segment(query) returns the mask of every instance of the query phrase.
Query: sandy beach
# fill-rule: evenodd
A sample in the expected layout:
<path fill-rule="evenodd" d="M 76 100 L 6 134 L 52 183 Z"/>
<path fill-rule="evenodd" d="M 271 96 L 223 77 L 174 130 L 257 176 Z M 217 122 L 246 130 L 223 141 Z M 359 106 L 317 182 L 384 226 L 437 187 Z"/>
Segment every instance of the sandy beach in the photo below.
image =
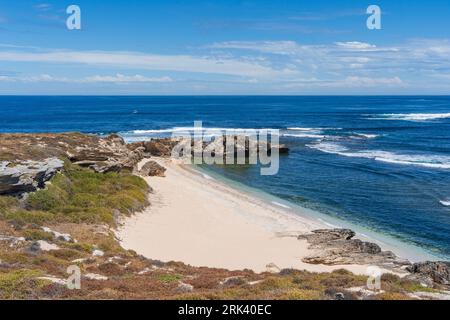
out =
<path fill-rule="evenodd" d="M 312 253 L 306 241 L 297 239 L 295 235 L 317 229 L 329 227 L 314 219 L 300 214 L 294 214 L 281 207 L 251 196 L 230 187 L 219 181 L 169 159 L 157 159 L 157 162 L 167 168 L 166 177 L 149 177 L 145 178 L 154 191 L 150 196 L 151 205 L 144 211 L 124 220 L 117 233 L 123 247 L 127 249 L 132 249 L 148 258 L 166 261 L 181 261 L 189 265 L 223 268 L 234 270 L 247 268 L 259 272 L 281 268 L 292 268 L 317 272 L 326 272 L 341 268 L 360 274 L 365 274 L 368 266 L 360 265 L 330 266 L 306 264 L 300 259 Z"/>

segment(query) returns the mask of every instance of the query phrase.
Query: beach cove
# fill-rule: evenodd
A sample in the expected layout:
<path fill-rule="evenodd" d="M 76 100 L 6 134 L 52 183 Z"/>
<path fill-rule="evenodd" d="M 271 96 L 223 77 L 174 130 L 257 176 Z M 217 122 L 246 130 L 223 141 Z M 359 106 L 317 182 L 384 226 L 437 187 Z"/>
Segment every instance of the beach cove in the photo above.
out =
<path fill-rule="evenodd" d="M 330 266 L 305 263 L 301 259 L 315 252 L 306 241 L 297 239 L 297 234 L 304 234 L 319 229 L 330 229 L 329 225 L 312 217 L 287 212 L 283 207 L 246 194 L 175 160 L 160 158 L 156 161 L 167 169 L 165 177 L 145 177 L 146 181 L 152 186 L 151 204 L 146 210 L 124 220 L 116 235 L 124 248 L 131 249 L 144 256 L 164 261 L 180 261 L 191 265 L 234 270 L 249 269 L 260 272 L 290 268 L 318 272 L 328 272 L 343 268 L 358 274 L 366 274 L 369 265 L 338 265 Z M 142 167 L 144 160 L 138 167 Z"/>

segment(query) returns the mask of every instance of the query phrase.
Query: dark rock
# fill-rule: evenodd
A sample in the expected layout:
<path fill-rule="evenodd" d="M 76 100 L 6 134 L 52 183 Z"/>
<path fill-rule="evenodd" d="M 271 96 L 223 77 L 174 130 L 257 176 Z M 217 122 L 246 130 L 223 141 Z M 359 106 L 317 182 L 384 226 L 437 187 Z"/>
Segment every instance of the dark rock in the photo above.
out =
<path fill-rule="evenodd" d="M 428 262 L 415 263 L 405 269 L 412 273 L 416 278 L 420 278 L 429 279 L 436 283 L 441 285 L 450 286 L 450 262 L 436 262 L 426 261 Z"/>
<path fill-rule="evenodd" d="M 153 176 L 164 177 L 165 175 L 166 168 L 160 165 L 156 162 L 152 160 L 150 160 L 142 166 L 141 171 L 140 169 L 140 174 L 144 176 Z"/>
<path fill-rule="evenodd" d="M 49 180 L 60 170 L 64 167 L 64 162 L 56 158 L 50 158 L 39 161 L 28 160 L 24 161 L 19 161 L 13 164 L 8 161 L 0 162 L 0 194 L 13 195 L 36 191 L 39 188 L 45 187 L 45 183 Z"/>
<path fill-rule="evenodd" d="M 355 232 L 349 229 L 321 229 L 312 231 L 312 234 L 301 235 L 297 238 L 301 239 L 305 239 L 309 242 L 313 244 L 322 243 L 337 240 L 350 240 L 355 236 Z"/>
<path fill-rule="evenodd" d="M 285 154 L 289 153 L 289 148 L 285 145 L 283 144 L 278 147 L 280 155 L 281 154 Z"/>
<path fill-rule="evenodd" d="M 41 251 L 41 247 L 39 242 L 35 241 L 25 250 L 29 253 L 32 254 L 36 254 L 40 252 Z"/>
<path fill-rule="evenodd" d="M 244 285 L 245 284 L 247 283 L 243 277 L 239 276 L 233 276 L 225 279 L 220 283 L 221 286 L 226 288 Z"/>
<path fill-rule="evenodd" d="M 298 236 L 298 239 L 306 239 L 310 245 L 310 249 L 318 249 L 317 252 L 302 259 L 302 261 L 313 264 L 337 265 L 342 264 L 394 264 L 399 265 L 403 264 L 391 251 L 382 251 L 380 247 L 374 243 L 362 241 L 358 239 L 352 239 L 355 235 L 354 231 L 347 229 L 322 229 L 313 231 L 312 233 Z"/>
<path fill-rule="evenodd" d="M 344 300 L 345 298 L 344 294 L 340 292 L 336 293 L 334 296 L 335 300 Z"/>
<path fill-rule="evenodd" d="M 330 299 L 335 300 L 357 300 L 358 298 L 355 294 L 346 290 L 343 290 L 343 288 L 337 288 L 332 287 L 325 289 L 325 293 Z"/>

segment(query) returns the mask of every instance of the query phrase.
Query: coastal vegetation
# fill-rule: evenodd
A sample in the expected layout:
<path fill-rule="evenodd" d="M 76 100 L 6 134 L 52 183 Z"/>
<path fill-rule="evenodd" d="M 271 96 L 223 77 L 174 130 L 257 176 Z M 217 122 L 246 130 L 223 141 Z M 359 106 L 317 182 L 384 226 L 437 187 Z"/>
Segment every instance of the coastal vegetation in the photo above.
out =
<path fill-rule="evenodd" d="M 42 224 L 46 222 L 105 223 L 113 225 L 120 214 L 128 215 L 142 209 L 148 204 L 147 195 L 149 187 L 143 179 L 128 172 L 122 172 L 118 173 L 112 172 L 102 174 L 72 164 L 67 160 L 63 170 L 52 178 L 45 188 L 29 194 L 27 198 L 20 202 L 16 198 L 1 196 L 0 201 L 0 214 L 3 219 L 19 224 L 30 223 Z"/>

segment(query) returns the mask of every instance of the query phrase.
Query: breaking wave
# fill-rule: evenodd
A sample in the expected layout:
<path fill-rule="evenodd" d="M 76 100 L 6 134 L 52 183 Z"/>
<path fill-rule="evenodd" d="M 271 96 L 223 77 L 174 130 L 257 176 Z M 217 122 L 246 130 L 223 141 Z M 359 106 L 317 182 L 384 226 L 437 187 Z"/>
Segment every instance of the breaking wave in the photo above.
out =
<path fill-rule="evenodd" d="M 336 140 L 343 139 L 373 139 L 378 137 L 380 135 L 374 134 L 369 134 L 352 132 L 348 132 L 340 131 L 339 134 L 335 134 L 335 132 L 328 132 L 331 131 L 344 130 L 341 128 L 287 128 L 288 133 L 285 133 L 281 136 L 287 137 L 306 138 L 323 140 L 324 139 Z"/>
<path fill-rule="evenodd" d="M 435 120 L 444 119 L 450 118 L 450 113 L 400 113 L 396 114 L 392 113 L 394 114 L 381 114 L 374 117 L 369 117 L 369 119 L 376 120 L 397 120 L 412 121 L 419 122 Z"/>
<path fill-rule="evenodd" d="M 301 134 L 302 133 L 298 134 L 283 134 L 284 137 L 289 137 L 304 138 L 321 139 L 325 138 L 327 136 L 323 135 L 310 133 L 305 133 Z"/>
<path fill-rule="evenodd" d="M 355 134 L 351 137 L 361 138 L 370 139 L 374 139 L 380 136 L 381 135 L 375 134 L 367 134 L 357 133 L 353 133 Z"/>
<path fill-rule="evenodd" d="M 327 153 L 335 154 L 347 157 L 352 157 L 372 159 L 378 161 L 402 165 L 411 165 L 439 169 L 450 169 L 450 156 L 428 155 L 400 154 L 384 151 L 374 150 L 352 151 L 345 147 L 339 144 L 327 142 L 322 142 L 320 143 L 306 146 Z"/>
<path fill-rule="evenodd" d="M 441 204 L 444 206 L 450 206 L 450 201 L 448 200 L 443 200 L 439 201 L 440 203 Z"/>
<path fill-rule="evenodd" d="M 287 128 L 287 130 L 291 131 L 295 131 L 312 132 L 321 132 L 327 130 L 342 130 L 342 128 L 317 128 L 299 127 L 289 127 L 291 128 Z"/>
<path fill-rule="evenodd" d="M 287 209 L 291 209 L 292 208 L 288 206 L 279 202 L 273 201 L 271 203 L 277 206 Z"/>
<path fill-rule="evenodd" d="M 150 134 L 171 133 L 192 132 L 196 129 L 199 129 L 195 127 L 173 127 L 173 128 L 153 130 L 136 130 L 125 132 L 125 134 L 143 135 Z M 244 132 L 252 130 L 253 131 L 268 130 L 272 130 L 274 129 L 264 128 L 257 128 L 259 129 L 253 128 L 215 128 L 201 127 L 202 131 L 220 132 L 229 131 Z"/>

